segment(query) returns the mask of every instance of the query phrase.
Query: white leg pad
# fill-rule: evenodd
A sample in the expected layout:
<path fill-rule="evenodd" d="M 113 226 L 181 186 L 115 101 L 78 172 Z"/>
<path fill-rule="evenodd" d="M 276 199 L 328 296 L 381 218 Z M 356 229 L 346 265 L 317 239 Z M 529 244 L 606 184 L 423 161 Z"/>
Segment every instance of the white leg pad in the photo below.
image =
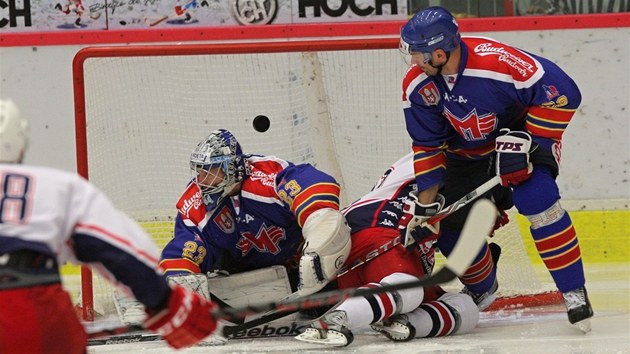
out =
<path fill-rule="evenodd" d="M 137 300 L 132 296 L 126 294 L 118 288 L 114 288 L 112 296 L 120 321 L 127 325 L 135 325 L 143 323 L 146 317 L 145 309 L 144 305 Z"/>
<path fill-rule="evenodd" d="M 210 292 L 231 306 L 236 307 L 279 301 L 291 293 L 291 288 L 286 270 L 284 266 L 273 266 L 270 267 L 242 273 L 238 273 L 225 277 L 218 277 L 209 279 L 208 284 Z"/>

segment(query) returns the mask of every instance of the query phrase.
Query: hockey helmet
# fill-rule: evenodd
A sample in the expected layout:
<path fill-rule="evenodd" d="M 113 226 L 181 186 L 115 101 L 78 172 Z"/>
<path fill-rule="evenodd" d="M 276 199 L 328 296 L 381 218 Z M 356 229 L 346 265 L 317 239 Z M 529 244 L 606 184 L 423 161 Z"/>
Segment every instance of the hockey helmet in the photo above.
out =
<path fill-rule="evenodd" d="M 247 162 L 243 153 L 240 145 L 232 133 L 224 129 L 220 129 L 213 132 L 201 141 L 200 141 L 191 154 L 190 163 L 194 183 L 198 186 L 202 194 L 203 200 L 208 210 L 215 208 L 227 195 L 231 191 L 235 185 L 243 180 L 247 174 Z"/>
<path fill-rule="evenodd" d="M 436 6 L 432 6 L 419 11 L 405 24 L 401 30 L 401 37 L 400 48 L 405 54 L 420 53 L 431 53 L 437 49 L 441 49 L 448 53 L 458 47 L 461 41 L 461 37 L 456 20 L 450 12 L 442 7 Z"/>
<path fill-rule="evenodd" d="M 27 146 L 28 140 L 27 134 L 28 126 L 27 122 L 22 116 L 18 108 L 12 100 L 0 100 L 0 162 L 17 163 L 21 162 L 25 150 Z"/>

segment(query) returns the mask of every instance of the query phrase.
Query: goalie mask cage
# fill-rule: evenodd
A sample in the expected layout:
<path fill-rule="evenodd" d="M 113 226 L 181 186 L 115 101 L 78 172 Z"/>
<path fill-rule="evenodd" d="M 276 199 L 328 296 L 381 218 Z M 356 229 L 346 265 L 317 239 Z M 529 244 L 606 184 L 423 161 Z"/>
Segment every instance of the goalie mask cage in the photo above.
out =
<path fill-rule="evenodd" d="M 203 137 L 219 127 L 233 131 L 246 153 L 274 155 L 296 163 L 308 162 L 335 176 L 342 186 L 342 206 L 346 205 L 369 191 L 377 179 L 391 164 L 410 151 L 410 140 L 405 129 L 401 99 L 401 81 L 408 67 L 398 52 L 398 38 L 358 39 L 256 43 L 90 47 L 78 51 L 73 63 L 78 171 L 106 193 L 114 204 L 142 225 L 161 249 L 172 236 L 176 202 L 191 177 L 188 166 L 190 152 Z M 544 302 L 546 293 L 529 260 L 514 217 L 511 224 L 499 231 L 493 240 L 502 246 L 503 252 L 499 266 L 499 295 L 503 297 L 530 296 Z M 112 288 L 104 281 L 83 268 L 80 293 L 69 280 L 65 282 L 81 306 L 84 319 L 92 320 L 95 314 L 115 312 L 111 299 Z M 263 133 L 254 131 L 251 121 L 258 115 L 267 115 L 271 122 L 270 130 Z M 461 285 L 452 284 L 452 289 L 458 291 Z"/>

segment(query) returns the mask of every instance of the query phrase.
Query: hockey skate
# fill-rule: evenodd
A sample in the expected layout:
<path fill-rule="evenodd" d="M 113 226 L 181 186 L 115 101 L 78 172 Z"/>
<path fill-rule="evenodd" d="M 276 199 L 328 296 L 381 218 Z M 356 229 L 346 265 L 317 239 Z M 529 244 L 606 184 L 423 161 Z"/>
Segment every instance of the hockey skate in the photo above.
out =
<path fill-rule="evenodd" d="M 399 342 L 405 342 L 415 338 L 416 330 L 414 326 L 410 324 L 407 315 L 403 314 L 393 316 L 386 320 L 372 324 L 370 327 L 374 330 L 382 334 L 392 341 Z"/>
<path fill-rule="evenodd" d="M 296 339 L 304 342 L 313 343 L 331 346 L 346 346 L 352 343 L 354 338 L 352 333 L 348 328 L 347 315 L 345 311 L 339 310 L 335 310 L 325 315 L 321 318 L 313 323 L 301 334 L 295 337 Z"/>
<path fill-rule="evenodd" d="M 470 291 L 466 286 L 459 292 L 461 293 L 469 295 L 473 300 L 479 309 L 479 311 L 482 311 L 489 307 L 496 299 L 496 292 L 498 289 L 498 282 L 496 278 L 491 288 L 486 292 L 480 294 Z"/>
<path fill-rule="evenodd" d="M 591 328 L 590 319 L 593 315 L 593 310 L 588 297 L 585 287 L 583 287 L 564 293 L 562 293 L 567 311 L 569 322 L 577 327 L 585 333 L 590 332 Z"/>

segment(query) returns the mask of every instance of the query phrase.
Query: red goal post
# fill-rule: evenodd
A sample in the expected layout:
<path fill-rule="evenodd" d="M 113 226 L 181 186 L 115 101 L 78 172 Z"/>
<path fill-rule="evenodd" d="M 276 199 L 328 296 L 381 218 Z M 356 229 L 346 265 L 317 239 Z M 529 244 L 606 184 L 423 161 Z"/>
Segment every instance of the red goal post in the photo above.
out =
<path fill-rule="evenodd" d="M 188 155 L 198 141 L 214 129 L 227 128 L 235 134 L 246 152 L 278 156 L 297 163 L 309 162 L 334 175 L 343 186 L 342 204 L 346 205 L 370 190 L 374 182 L 392 163 L 409 151 L 410 141 L 405 129 L 401 101 L 401 81 L 407 67 L 400 55 L 397 37 L 328 40 L 202 44 L 145 45 L 90 47 L 79 50 L 73 61 L 77 162 L 78 172 L 105 191 L 115 204 L 143 226 L 161 248 L 171 237 L 176 201 L 189 178 Z M 543 299 L 549 291 L 540 282 L 530 264 L 516 220 L 502 230 L 492 239 L 503 247 L 503 255 L 499 267 L 500 296 L 505 298 L 528 297 Z M 108 302 L 111 289 L 103 282 L 84 269 L 81 285 L 83 318 L 91 321 L 99 304 Z M 252 119 L 261 113 L 271 119 L 271 128 L 265 133 L 257 133 L 252 127 Z M 111 306 L 103 306 L 99 313 L 111 311 Z"/>

